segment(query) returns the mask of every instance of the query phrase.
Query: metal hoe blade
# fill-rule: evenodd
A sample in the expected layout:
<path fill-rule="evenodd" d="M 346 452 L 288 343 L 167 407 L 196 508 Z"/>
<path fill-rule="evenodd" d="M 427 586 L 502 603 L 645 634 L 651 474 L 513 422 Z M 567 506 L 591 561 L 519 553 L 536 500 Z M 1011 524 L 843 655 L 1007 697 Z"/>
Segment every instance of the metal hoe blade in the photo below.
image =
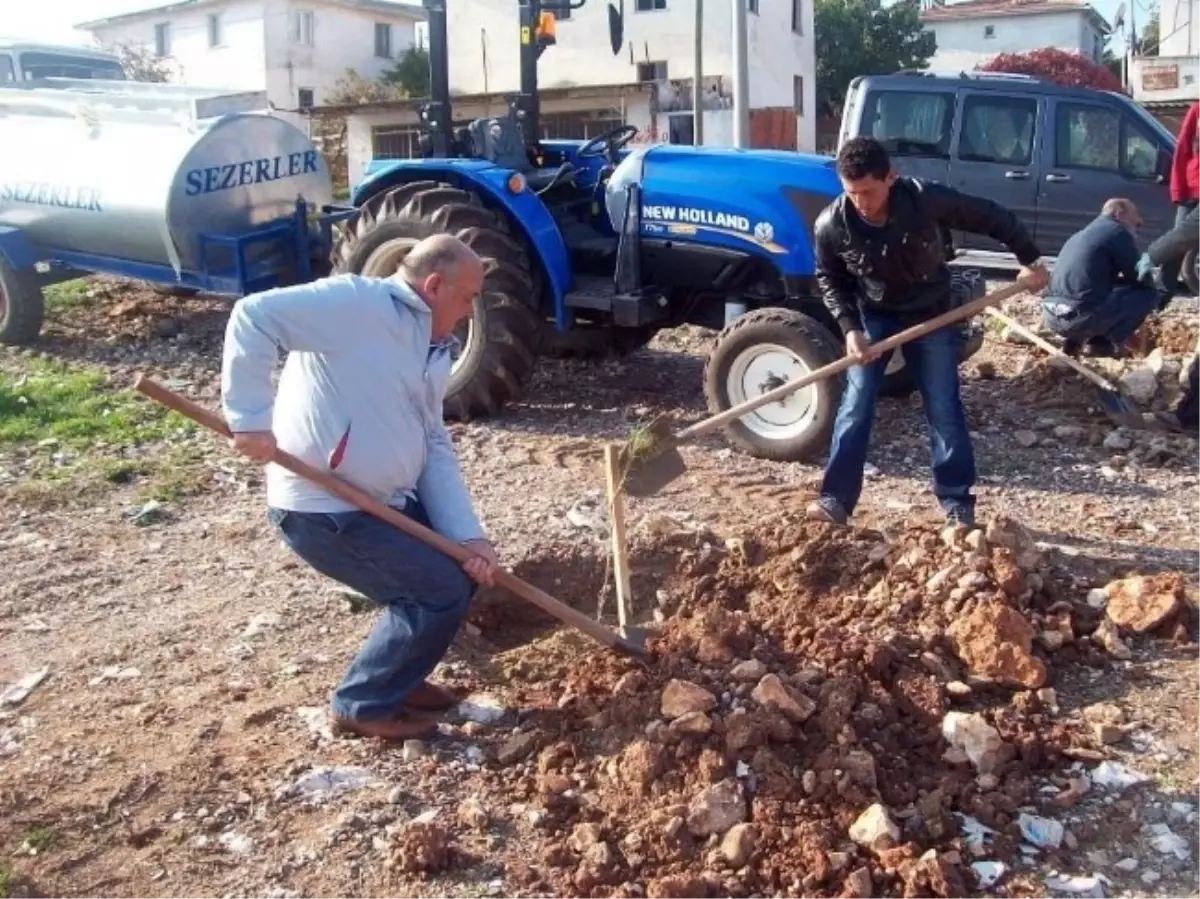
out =
<path fill-rule="evenodd" d="M 622 490 L 628 495 L 636 497 L 651 496 L 687 471 L 687 466 L 679 451 L 677 442 L 666 416 L 660 416 L 649 424 L 642 434 L 636 446 L 628 445 L 623 449 L 621 464 L 623 473 Z"/>

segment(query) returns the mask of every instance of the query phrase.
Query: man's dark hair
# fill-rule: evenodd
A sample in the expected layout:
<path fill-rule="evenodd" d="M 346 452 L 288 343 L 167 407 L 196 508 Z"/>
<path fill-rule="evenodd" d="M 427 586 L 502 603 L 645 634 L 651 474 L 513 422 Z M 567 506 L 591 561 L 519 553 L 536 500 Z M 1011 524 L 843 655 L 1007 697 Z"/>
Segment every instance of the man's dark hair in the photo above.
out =
<path fill-rule="evenodd" d="M 868 176 L 872 176 L 880 180 L 886 178 L 891 168 L 890 158 L 886 149 L 879 141 L 871 137 L 859 137 L 848 140 L 842 147 L 837 155 L 836 165 L 838 174 L 847 181 L 858 181 Z"/>

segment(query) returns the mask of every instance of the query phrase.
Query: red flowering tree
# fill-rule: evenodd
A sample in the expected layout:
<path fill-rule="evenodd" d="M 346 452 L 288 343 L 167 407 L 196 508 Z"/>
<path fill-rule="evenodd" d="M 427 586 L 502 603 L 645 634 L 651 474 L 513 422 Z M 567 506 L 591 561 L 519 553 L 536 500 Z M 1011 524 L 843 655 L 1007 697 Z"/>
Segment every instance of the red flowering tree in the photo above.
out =
<path fill-rule="evenodd" d="M 1054 47 L 1048 47 L 1022 53 L 1003 53 L 976 67 L 979 71 L 1003 72 L 1036 76 L 1066 87 L 1083 87 L 1120 92 L 1124 91 L 1122 84 L 1110 69 L 1077 53 L 1071 53 Z"/>

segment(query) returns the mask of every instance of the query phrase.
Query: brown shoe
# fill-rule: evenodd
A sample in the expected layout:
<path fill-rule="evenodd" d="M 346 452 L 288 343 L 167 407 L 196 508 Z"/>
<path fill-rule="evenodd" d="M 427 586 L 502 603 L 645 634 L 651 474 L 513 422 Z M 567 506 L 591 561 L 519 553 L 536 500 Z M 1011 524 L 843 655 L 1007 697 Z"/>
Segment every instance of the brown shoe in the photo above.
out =
<path fill-rule="evenodd" d="M 449 688 L 424 680 L 404 701 L 404 706 L 421 711 L 446 711 L 458 705 L 460 701 L 459 697 Z"/>
<path fill-rule="evenodd" d="M 357 735 L 389 740 L 427 739 L 437 733 L 436 723 L 426 720 L 416 719 L 399 715 L 395 717 L 359 721 L 334 716 L 332 728 L 335 735 Z"/>

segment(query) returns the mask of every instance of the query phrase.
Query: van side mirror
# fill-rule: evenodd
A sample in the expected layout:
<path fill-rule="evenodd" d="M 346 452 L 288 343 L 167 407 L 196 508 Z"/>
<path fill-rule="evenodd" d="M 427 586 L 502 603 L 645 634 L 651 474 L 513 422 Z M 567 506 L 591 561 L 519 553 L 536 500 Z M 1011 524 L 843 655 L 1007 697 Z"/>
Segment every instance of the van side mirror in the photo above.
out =
<path fill-rule="evenodd" d="M 607 6 L 609 27 L 610 45 L 614 56 L 618 55 L 623 45 L 623 18 L 624 0 L 620 0 L 620 11 L 611 0 Z"/>

